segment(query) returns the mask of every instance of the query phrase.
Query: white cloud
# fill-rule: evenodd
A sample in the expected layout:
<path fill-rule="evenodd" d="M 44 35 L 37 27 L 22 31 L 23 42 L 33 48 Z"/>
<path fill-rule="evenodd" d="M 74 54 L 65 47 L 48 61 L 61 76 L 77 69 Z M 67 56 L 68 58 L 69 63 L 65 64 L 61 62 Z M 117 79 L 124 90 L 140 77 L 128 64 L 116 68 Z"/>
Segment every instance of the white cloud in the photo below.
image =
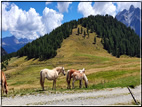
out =
<path fill-rule="evenodd" d="M 139 7 L 141 10 L 141 2 L 95 2 L 93 6 L 92 3 L 93 2 L 80 2 L 78 6 L 78 11 L 83 14 L 84 17 L 86 17 L 90 15 L 95 15 L 99 14 L 103 15 L 108 14 L 113 16 L 114 18 L 117 13 L 118 12 L 124 10 L 122 9 L 126 9 L 128 10 L 132 4 L 133 5 L 134 5 L 135 8 Z"/>
<path fill-rule="evenodd" d="M 90 15 L 94 15 L 95 13 L 95 12 L 92 6 L 92 2 L 80 2 L 78 6 L 78 11 L 83 14 L 84 17 L 86 17 Z"/>
<path fill-rule="evenodd" d="M 141 9 L 141 2 L 116 2 L 117 6 L 117 11 L 121 11 L 125 9 L 128 10 L 132 4 L 133 5 L 135 6 L 133 7 L 137 8 L 137 7 Z"/>
<path fill-rule="evenodd" d="M 94 6 L 93 7 L 94 11 L 95 9 L 95 14 L 99 14 L 103 15 L 108 14 L 113 16 L 114 18 L 116 14 L 116 6 L 111 2 L 95 2 Z"/>
<path fill-rule="evenodd" d="M 111 2 L 95 2 L 95 3 L 92 7 L 92 2 L 80 2 L 78 6 L 78 11 L 83 14 L 84 17 L 86 17 L 90 15 L 95 15 L 99 14 L 103 15 L 108 14 L 114 16 L 116 15 L 116 6 Z"/>
<path fill-rule="evenodd" d="M 55 10 L 51 9 L 50 9 L 46 7 L 43 12 L 42 21 L 43 22 L 45 27 L 44 27 L 46 32 L 48 32 L 48 33 L 57 27 L 61 25 L 61 21 L 63 20 L 63 15 L 61 13 L 57 13 Z"/>
<path fill-rule="evenodd" d="M 71 3 L 72 5 L 72 2 L 59 2 L 57 3 L 57 7 L 59 11 L 59 12 L 63 13 L 64 12 L 68 12 L 68 8 Z"/>
<path fill-rule="evenodd" d="M 40 16 L 36 11 L 34 8 L 31 8 L 27 11 L 20 9 L 17 5 L 13 4 L 2 3 L 2 30 L 5 31 L 10 31 L 10 33 L 18 38 L 24 38 L 35 39 L 39 37 L 39 36 L 43 36 L 45 34 L 50 32 L 54 29 L 60 25 L 61 25 L 61 21 L 63 20 L 63 15 L 61 13 L 57 13 L 55 10 L 47 8 L 47 6 L 43 11 L 43 16 Z M 8 8 L 10 9 L 7 9 Z"/>

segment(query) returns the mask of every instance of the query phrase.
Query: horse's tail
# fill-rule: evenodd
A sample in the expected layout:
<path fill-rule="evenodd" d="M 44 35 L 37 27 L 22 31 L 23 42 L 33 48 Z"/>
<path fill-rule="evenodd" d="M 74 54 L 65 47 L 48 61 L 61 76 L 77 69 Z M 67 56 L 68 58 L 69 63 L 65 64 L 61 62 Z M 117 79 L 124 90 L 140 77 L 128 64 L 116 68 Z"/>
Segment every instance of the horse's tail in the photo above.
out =
<path fill-rule="evenodd" d="M 43 82 L 42 79 L 43 81 L 42 76 L 42 69 L 40 72 L 40 83 L 42 88 L 43 86 Z"/>

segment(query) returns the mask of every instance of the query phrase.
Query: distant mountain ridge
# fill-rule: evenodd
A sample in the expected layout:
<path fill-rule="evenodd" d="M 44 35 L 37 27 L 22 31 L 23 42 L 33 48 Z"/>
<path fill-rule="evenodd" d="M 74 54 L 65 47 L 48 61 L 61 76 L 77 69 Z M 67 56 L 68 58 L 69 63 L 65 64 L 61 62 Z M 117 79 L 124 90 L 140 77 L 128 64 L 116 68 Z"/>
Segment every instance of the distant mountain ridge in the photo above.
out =
<path fill-rule="evenodd" d="M 136 34 L 140 36 L 140 22 L 141 24 L 140 19 L 140 9 L 139 8 L 135 8 L 132 4 L 129 9 L 129 10 L 124 9 L 124 10 L 120 12 L 116 15 L 116 19 L 121 22 L 124 23 L 128 28 L 129 26 L 133 29 L 135 29 L 133 30 L 137 33 Z"/>
<path fill-rule="evenodd" d="M 7 55 L 7 53 L 2 47 L 1 49 L 1 54 L 2 56 Z"/>
<path fill-rule="evenodd" d="M 14 36 L 10 36 L 12 37 L 8 37 L 2 38 L 2 46 L 8 54 L 9 53 L 15 52 L 21 48 L 28 43 L 32 41 L 25 38 L 24 39 L 22 38 L 23 39 L 18 39 Z"/>

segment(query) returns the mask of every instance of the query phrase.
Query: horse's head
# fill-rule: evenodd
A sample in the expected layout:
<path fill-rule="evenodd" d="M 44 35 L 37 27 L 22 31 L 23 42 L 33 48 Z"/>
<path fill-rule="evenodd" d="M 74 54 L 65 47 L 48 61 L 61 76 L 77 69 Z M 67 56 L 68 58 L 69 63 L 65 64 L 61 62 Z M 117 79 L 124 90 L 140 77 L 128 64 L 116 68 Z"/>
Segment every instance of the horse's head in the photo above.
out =
<path fill-rule="evenodd" d="M 62 72 L 65 77 L 65 70 L 63 66 L 62 68 Z"/>
<path fill-rule="evenodd" d="M 79 70 L 81 74 L 82 73 L 85 73 L 85 68 L 81 69 L 83 70 Z"/>
<path fill-rule="evenodd" d="M 59 73 L 59 75 L 62 71 L 62 73 L 65 77 L 65 71 L 64 67 L 59 67 L 56 69 Z"/>

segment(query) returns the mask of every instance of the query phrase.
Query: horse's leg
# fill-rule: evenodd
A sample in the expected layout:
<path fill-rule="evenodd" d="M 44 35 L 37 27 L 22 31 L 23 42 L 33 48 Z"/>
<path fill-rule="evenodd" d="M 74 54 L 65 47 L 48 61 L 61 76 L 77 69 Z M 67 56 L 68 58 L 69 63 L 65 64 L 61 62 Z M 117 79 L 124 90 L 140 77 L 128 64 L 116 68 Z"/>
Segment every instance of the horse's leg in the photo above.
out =
<path fill-rule="evenodd" d="M 82 80 L 79 80 L 80 83 L 79 88 L 82 88 Z"/>
<path fill-rule="evenodd" d="M 57 79 L 53 80 L 53 85 L 52 90 L 55 89 L 56 89 L 56 80 Z"/>
<path fill-rule="evenodd" d="M 54 79 L 53 82 L 52 91 L 54 88 Z"/>
<path fill-rule="evenodd" d="M 44 85 L 45 77 L 43 77 L 42 82 L 42 88 L 44 91 Z"/>
<path fill-rule="evenodd" d="M 75 80 L 74 77 L 72 83 L 72 88 L 74 88 L 74 84 Z"/>
<path fill-rule="evenodd" d="M 69 89 L 69 83 L 67 79 L 67 89 Z"/>
<path fill-rule="evenodd" d="M 66 80 L 67 84 L 67 89 L 69 89 L 69 79 L 68 81 L 69 77 L 69 72 L 67 72 Z"/>
<path fill-rule="evenodd" d="M 2 85 L 2 91 L 1 89 L 2 93 L 4 93 L 3 82 Z"/>
<path fill-rule="evenodd" d="M 5 92 L 4 87 L 4 82 L 2 80 L 2 92 L 4 93 Z"/>
<path fill-rule="evenodd" d="M 69 89 L 71 89 L 71 84 L 70 86 L 71 78 L 71 73 L 69 73 L 68 85 Z"/>
<path fill-rule="evenodd" d="M 85 86 L 87 89 L 88 85 L 87 82 L 85 80 Z"/>
<path fill-rule="evenodd" d="M 56 78 L 54 81 L 54 87 L 56 91 Z"/>
<path fill-rule="evenodd" d="M 67 89 L 70 89 L 70 80 L 71 79 L 67 80 Z"/>
<path fill-rule="evenodd" d="M 7 85 L 5 81 L 4 86 L 5 92 L 7 95 Z"/>
<path fill-rule="evenodd" d="M 70 86 L 71 79 L 70 77 L 68 82 L 69 86 L 69 89 L 71 89 L 71 84 Z"/>

